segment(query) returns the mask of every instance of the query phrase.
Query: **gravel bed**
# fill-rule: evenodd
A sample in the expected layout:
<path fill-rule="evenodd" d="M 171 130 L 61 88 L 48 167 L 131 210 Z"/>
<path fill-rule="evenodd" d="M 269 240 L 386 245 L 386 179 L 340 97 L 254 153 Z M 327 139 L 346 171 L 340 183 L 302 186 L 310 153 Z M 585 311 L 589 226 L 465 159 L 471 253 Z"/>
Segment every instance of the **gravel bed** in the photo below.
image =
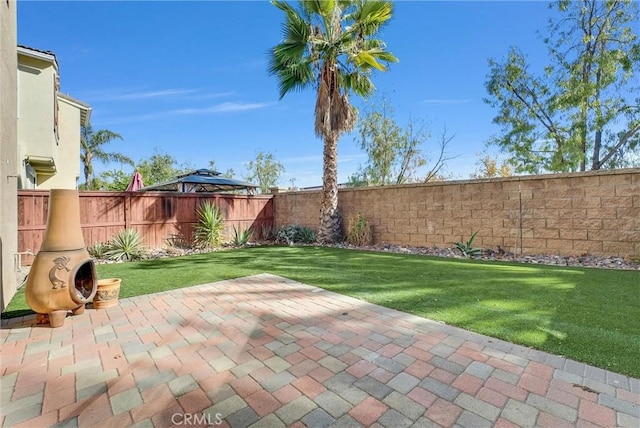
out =
<path fill-rule="evenodd" d="M 507 252 L 490 250 L 486 250 L 481 254 L 471 257 L 473 259 L 482 260 L 503 261 L 533 264 L 599 268 L 631 270 L 640 270 L 640 263 L 620 257 L 600 257 L 588 255 L 578 256 L 569 256 L 542 254 L 524 255 L 517 255 Z M 464 258 L 459 251 L 453 248 L 429 247 L 412 247 L 393 245 L 372 246 L 358 247 L 348 244 L 343 243 L 330 245 L 334 247 L 396 253 L 425 255 L 441 257 L 462 259 Z"/>
<path fill-rule="evenodd" d="M 598 268 L 632 270 L 640 270 L 640 263 L 620 257 L 598 257 L 589 255 L 579 256 L 567 256 L 543 254 L 527 255 L 517 255 L 507 252 L 487 250 L 480 254 L 471 258 L 481 260 L 503 261 L 535 264 Z M 330 247 L 385 252 L 433 256 L 460 259 L 464 258 L 459 251 L 453 248 L 439 247 L 413 247 L 394 245 L 376 245 L 360 247 L 344 243 L 326 245 Z M 227 249 L 232 247 L 223 247 L 216 250 L 182 249 L 176 248 L 151 250 L 144 259 L 154 259 L 202 253 Z M 254 243 L 249 246 L 272 245 L 272 243 Z"/>

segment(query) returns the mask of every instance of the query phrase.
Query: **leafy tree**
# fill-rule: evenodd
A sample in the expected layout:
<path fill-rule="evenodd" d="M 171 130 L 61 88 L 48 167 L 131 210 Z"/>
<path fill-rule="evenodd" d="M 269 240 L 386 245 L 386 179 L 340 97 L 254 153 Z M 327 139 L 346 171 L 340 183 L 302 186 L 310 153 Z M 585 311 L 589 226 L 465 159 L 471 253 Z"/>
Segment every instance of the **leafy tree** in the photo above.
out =
<path fill-rule="evenodd" d="M 160 150 L 156 148 L 153 155 L 148 158 L 141 161 L 136 165 L 136 170 L 142 175 L 145 186 L 149 186 L 158 183 L 170 180 L 174 178 L 178 175 L 196 169 L 187 163 L 179 167 L 175 158 L 169 154 L 161 152 Z"/>
<path fill-rule="evenodd" d="M 261 193 L 268 193 L 271 187 L 275 186 L 284 170 L 284 166 L 274 158 L 273 154 L 260 151 L 257 155 L 255 159 L 250 161 L 247 165 L 247 172 L 244 178 L 251 183 L 257 183 L 260 189 Z"/>
<path fill-rule="evenodd" d="M 513 46 L 503 64 L 490 59 L 490 71 L 486 85 L 490 97 L 485 101 L 499 111 L 493 122 L 502 127 L 502 134 L 490 141 L 509 153 L 518 172 L 563 171 L 585 170 L 590 162 L 590 169 L 617 168 L 626 151 L 639 147 L 640 135 L 640 101 L 638 83 L 640 63 L 640 45 L 637 34 L 638 12 L 637 4 L 630 0 L 586 0 L 576 1 L 560 0 L 556 5 L 562 16 L 555 22 L 550 20 L 548 37 L 543 40 L 548 47 L 550 63 L 542 76 L 531 72 L 524 54 Z"/>
<path fill-rule="evenodd" d="M 620 164 L 621 168 L 640 168 L 640 144 L 634 150 L 630 150 L 625 152 L 621 157 Z"/>
<path fill-rule="evenodd" d="M 424 126 L 420 126 L 411 118 L 405 128 L 400 127 L 393 117 L 393 109 L 385 98 L 380 106 L 373 104 L 371 108 L 360 121 L 358 126 L 360 147 L 368 156 L 367 164 L 357 172 L 348 178 L 348 186 L 357 187 L 375 185 L 396 185 L 414 182 L 426 182 L 444 178 L 439 173 L 449 159 L 446 155 L 446 147 L 453 137 L 448 137 L 445 129 L 441 137 L 439 148 L 439 156 L 425 176 L 423 167 L 427 166 L 429 160 L 422 153 L 422 148 L 430 137 L 429 133 L 425 131 Z"/>
<path fill-rule="evenodd" d="M 419 147 L 427 136 L 421 129 L 415 135 L 413 131 L 414 123 L 410 122 L 406 130 L 402 129 L 394 119 L 394 109 L 384 97 L 379 106 L 372 104 L 370 108 L 358 123 L 359 142 L 360 148 L 368 155 L 368 161 L 366 165 L 357 175 L 360 181 L 372 185 L 402 184 L 413 180 L 417 169 L 425 165 L 426 161 L 422 155 Z"/>
<path fill-rule="evenodd" d="M 94 181 L 96 188 L 112 191 L 125 191 L 131 181 L 132 177 L 132 173 L 125 173 L 122 169 L 116 170 L 110 170 L 102 172 Z"/>
<path fill-rule="evenodd" d="M 270 53 L 269 73 L 278 77 L 280 99 L 292 91 L 311 87 L 316 90 L 315 116 L 315 134 L 324 140 L 323 161 L 323 186 L 318 240 L 332 243 L 340 238 L 341 230 L 338 208 L 337 159 L 337 143 L 340 135 L 353 129 L 356 121 L 355 109 L 349 103 L 349 92 L 365 97 L 373 93 L 374 86 L 370 78 L 373 70 L 385 71 L 387 67 L 381 63 L 397 62 L 397 58 L 387 51 L 385 43 L 375 37 L 379 30 L 392 16 L 392 2 L 387 0 L 348 0 L 300 1 L 298 10 L 284 1 L 274 0 L 273 4 L 285 13 L 286 19 L 283 28 L 284 40 L 273 48 Z"/>
<path fill-rule="evenodd" d="M 115 139 L 123 140 L 120 135 L 112 131 L 106 129 L 94 131 L 90 124 L 87 126 L 82 126 L 81 130 L 80 159 L 83 165 L 85 181 L 85 189 L 95 189 L 93 182 L 93 161 L 98 160 L 105 162 L 116 162 L 125 163 L 133 166 L 134 164 L 132 160 L 123 154 L 115 152 L 109 152 L 105 151 L 104 146 Z"/>
<path fill-rule="evenodd" d="M 223 177 L 232 179 L 236 176 L 234 169 L 230 168 L 225 171 L 226 172 L 221 172 L 217 170 L 215 160 L 210 160 L 209 163 L 209 169 L 218 172 L 220 172 L 220 176 Z"/>
<path fill-rule="evenodd" d="M 471 178 L 484 178 L 507 177 L 514 175 L 511 168 L 506 161 L 503 160 L 499 165 L 498 160 L 485 153 L 476 163 L 477 169 L 475 173 L 471 174 Z"/>

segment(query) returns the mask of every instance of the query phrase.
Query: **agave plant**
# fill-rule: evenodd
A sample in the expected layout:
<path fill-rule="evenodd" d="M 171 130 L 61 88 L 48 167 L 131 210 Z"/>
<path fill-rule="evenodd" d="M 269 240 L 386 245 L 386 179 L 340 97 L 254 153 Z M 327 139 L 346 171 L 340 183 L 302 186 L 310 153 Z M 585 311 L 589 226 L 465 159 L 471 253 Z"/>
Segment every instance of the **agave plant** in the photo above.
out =
<path fill-rule="evenodd" d="M 105 254 L 109 249 L 109 247 L 108 243 L 100 242 L 96 242 L 95 244 L 90 247 L 86 248 L 89 253 L 91 257 L 98 259 L 102 259 L 106 257 Z"/>
<path fill-rule="evenodd" d="M 247 244 L 253 235 L 253 231 L 251 227 L 244 229 L 239 225 L 237 229 L 234 225 L 233 228 L 233 237 L 232 241 L 233 245 L 238 246 L 243 246 Z"/>
<path fill-rule="evenodd" d="M 197 246 L 205 248 L 220 246 L 222 237 L 223 225 L 223 217 L 219 208 L 215 206 L 212 202 L 206 201 L 199 206 L 197 213 L 199 220 L 194 229 L 194 241 Z"/>
<path fill-rule="evenodd" d="M 146 251 L 142 242 L 142 239 L 136 229 L 128 228 L 114 236 L 108 243 L 108 250 L 104 252 L 104 256 L 111 260 L 119 261 L 140 259 Z"/>
<path fill-rule="evenodd" d="M 459 251 L 461 251 L 462 255 L 468 258 L 484 251 L 482 248 L 473 247 L 473 243 L 479 231 L 475 231 L 468 241 L 464 242 L 455 242 L 454 244 Z"/>

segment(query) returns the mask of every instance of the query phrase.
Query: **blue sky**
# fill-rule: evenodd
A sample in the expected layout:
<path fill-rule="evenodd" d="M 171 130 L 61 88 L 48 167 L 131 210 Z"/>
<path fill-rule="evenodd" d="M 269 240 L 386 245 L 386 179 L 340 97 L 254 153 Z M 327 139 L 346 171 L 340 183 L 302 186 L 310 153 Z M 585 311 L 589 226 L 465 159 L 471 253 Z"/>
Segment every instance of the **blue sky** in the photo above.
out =
<path fill-rule="evenodd" d="M 286 168 L 279 184 L 304 187 L 322 184 L 322 142 L 313 133 L 313 111 L 316 94 L 311 90 L 290 94 L 280 101 L 276 79 L 267 73 L 267 52 L 281 40 L 282 12 L 266 1 L 126 2 L 58 1 L 18 1 L 18 44 L 56 53 L 60 67 L 61 91 L 90 104 L 94 129 L 106 128 L 121 134 L 125 140 L 112 142 L 107 149 L 125 154 L 137 162 L 158 150 L 176 157 L 178 163 L 203 168 L 213 159 L 219 171 L 232 168 L 241 176 L 246 163 L 262 150 L 272 153 Z M 373 78 L 379 95 L 385 95 L 395 108 L 398 124 L 405 125 L 410 117 L 427 124 L 433 137 L 422 147 L 427 155 L 437 156 L 437 138 L 446 126 L 449 135 L 456 135 L 446 150 L 451 159 L 444 171 L 452 178 L 468 178 L 487 140 L 499 130 L 491 121 L 495 113 L 484 101 L 488 58 L 502 59 L 512 44 L 521 48 L 536 69 L 544 65 L 546 49 L 535 31 L 543 32 L 552 13 L 546 1 L 448 1 L 397 1 L 393 20 L 382 30 L 381 37 L 400 61 Z M 339 181 L 344 181 L 367 160 L 354 139 L 355 134 L 344 135 L 339 142 Z M 120 168 L 120 164 L 95 165 L 97 171 Z M 362 100 L 352 97 L 355 106 L 363 106 Z"/>

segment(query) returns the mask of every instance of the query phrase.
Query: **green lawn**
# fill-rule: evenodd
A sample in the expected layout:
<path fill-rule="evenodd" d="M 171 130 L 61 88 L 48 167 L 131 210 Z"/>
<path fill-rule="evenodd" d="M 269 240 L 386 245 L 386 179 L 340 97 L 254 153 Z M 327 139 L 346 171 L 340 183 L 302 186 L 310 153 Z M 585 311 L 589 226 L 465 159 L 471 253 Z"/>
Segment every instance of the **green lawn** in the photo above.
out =
<path fill-rule="evenodd" d="M 574 359 L 640 379 L 640 272 L 532 265 L 451 259 L 317 247 L 281 247 L 268 246 L 224 251 L 184 257 L 97 266 L 99 278 L 116 277 L 122 278 L 121 298 L 266 272 L 282 276 L 364 300 Z M 23 293 L 19 291 L 2 317 L 18 316 L 28 310 Z"/>

